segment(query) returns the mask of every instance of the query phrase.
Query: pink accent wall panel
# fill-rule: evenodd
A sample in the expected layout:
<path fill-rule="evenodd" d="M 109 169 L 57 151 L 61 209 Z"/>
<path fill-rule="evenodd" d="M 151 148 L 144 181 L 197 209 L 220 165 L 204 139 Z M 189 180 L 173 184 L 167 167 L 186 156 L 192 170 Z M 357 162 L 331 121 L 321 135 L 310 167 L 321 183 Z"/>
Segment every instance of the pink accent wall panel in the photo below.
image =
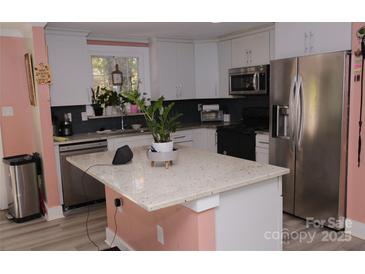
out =
<path fill-rule="evenodd" d="M 33 124 L 32 109 L 29 101 L 26 76 L 24 59 L 25 49 L 25 42 L 23 38 L 15 37 L 0 37 L 0 107 L 9 106 L 13 108 L 13 116 L 4 116 L 0 115 L 0 120 L 2 135 L 3 148 L 5 157 L 22 154 L 30 154 L 34 152 L 33 131 L 32 122 Z"/>
<path fill-rule="evenodd" d="M 123 207 L 122 212 L 117 212 L 117 226 L 118 236 L 122 239 L 135 250 L 215 250 L 215 210 L 211 209 L 200 213 L 197 213 L 183 206 L 175 206 L 159 210 L 152 212 L 148 212 L 131 201 L 123 197 Z M 114 216 L 115 212 L 114 199 L 122 196 L 106 186 L 107 216 L 107 226 L 113 231 L 115 231 Z M 164 231 L 164 245 L 157 241 L 157 225 L 160 225 Z"/>
<path fill-rule="evenodd" d="M 44 175 L 47 199 L 47 206 L 50 208 L 60 205 L 58 187 L 56 164 L 53 142 L 53 133 L 51 116 L 50 93 L 50 89 L 48 85 L 38 85 L 38 92 L 39 116 L 41 129 L 42 147 L 42 154 Z M 34 65 L 38 65 L 40 63 L 48 64 L 48 59 L 44 33 L 44 29 L 41 27 L 33 27 L 32 31 L 33 33 Z"/>
<path fill-rule="evenodd" d="M 353 23 L 352 28 L 352 57 L 351 80 L 350 107 L 349 126 L 348 162 L 348 176 L 347 199 L 347 217 L 365 224 L 365 102 L 363 102 L 364 108 L 362 119 L 363 120 L 362 133 L 362 144 L 361 165 L 359 168 L 357 163 L 358 139 L 358 125 L 360 110 L 360 87 L 361 89 L 360 81 L 354 81 L 355 75 L 360 75 L 358 63 L 359 59 L 353 53 L 360 48 L 360 44 L 359 40 L 356 36 L 356 32 L 361 26 L 365 26 L 365 23 Z"/>

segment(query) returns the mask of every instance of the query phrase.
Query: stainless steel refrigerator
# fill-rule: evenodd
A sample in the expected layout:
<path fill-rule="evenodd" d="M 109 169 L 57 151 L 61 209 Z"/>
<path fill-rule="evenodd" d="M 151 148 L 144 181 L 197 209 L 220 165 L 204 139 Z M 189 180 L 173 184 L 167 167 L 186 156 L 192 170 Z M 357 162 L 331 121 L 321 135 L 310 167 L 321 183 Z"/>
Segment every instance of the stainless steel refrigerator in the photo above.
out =
<path fill-rule="evenodd" d="M 270 118 L 270 164 L 290 168 L 290 174 L 283 176 L 283 207 L 285 212 L 304 218 L 312 218 L 318 221 L 325 222 L 326 226 L 341 230 L 344 226 L 346 190 L 346 178 L 349 82 L 350 56 L 347 52 L 337 52 L 333 53 L 271 61 Z"/>

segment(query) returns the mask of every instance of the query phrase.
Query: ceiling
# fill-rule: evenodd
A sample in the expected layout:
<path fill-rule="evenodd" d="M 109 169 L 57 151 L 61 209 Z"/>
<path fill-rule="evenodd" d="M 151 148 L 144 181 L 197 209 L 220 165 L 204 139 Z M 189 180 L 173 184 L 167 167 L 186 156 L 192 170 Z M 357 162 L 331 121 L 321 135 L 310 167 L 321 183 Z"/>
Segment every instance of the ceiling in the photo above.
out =
<path fill-rule="evenodd" d="M 119 22 L 49 22 L 46 27 L 80 30 L 85 30 L 90 32 L 89 36 L 101 38 L 112 38 L 116 39 L 127 38 L 133 38 L 144 39 L 152 37 L 165 38 L 190 39 L 196 40 L 213 39 L 233 33 L 246 31 L 264 26 L 271 23 L 265 22 L 224 22 L 220 23 L 202 22 Z"/>

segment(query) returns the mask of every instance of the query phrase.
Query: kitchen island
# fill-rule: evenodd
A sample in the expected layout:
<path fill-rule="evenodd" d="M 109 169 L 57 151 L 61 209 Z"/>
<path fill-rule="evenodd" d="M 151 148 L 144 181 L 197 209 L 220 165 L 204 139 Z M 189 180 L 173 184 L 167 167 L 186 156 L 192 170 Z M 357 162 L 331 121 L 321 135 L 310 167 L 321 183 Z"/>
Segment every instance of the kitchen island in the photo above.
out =
<path fill-rule="evenodd" d="M 68 161 L 105 185 L 107 208 L 107 243 L 116 245 L 121 249 L 144 250 L 282 250 L 280 234 L 282 227 L 282 197 L 281 176 L 289 173 L 287 169 L 186 147 L 180 147 L 177 161 L 167 170 L 163 165 L 152 167 L 146 155 L 147 147 L 133 148 L 134 159 L 126 165 L 112 166 L 111 163 L 115 152 L 111 151 L 68 157 Z M 116 210 L 114 203 L 115 198 L 122 198 L 123 206 Z M 113 243 L 112 240 L 117 227 L 117 236 Z"/>

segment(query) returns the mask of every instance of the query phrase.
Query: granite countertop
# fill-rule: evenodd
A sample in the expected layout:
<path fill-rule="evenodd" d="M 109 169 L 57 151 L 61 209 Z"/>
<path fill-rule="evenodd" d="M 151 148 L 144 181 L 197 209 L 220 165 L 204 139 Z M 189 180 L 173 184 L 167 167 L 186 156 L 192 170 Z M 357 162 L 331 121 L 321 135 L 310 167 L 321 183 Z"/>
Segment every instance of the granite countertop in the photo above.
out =
<path fill-rule="evenodd" d="M 103 140 L 113 138 L 125 137 L 145 135 L 151 134 L 150 133 L 147 128 L 142 128 L 142 131 L 137 131 L 130 129 L 124 131 L 118 130 L 111 131 L 104 133 L 96 133 L 96 132 L 77 134 L 66 137 L 66 140 L 60 141 L 54 141 L 54 145 L 58 145 L 76 143 L 80 142 L 91 141 Z M 216 128 L 221 126 L 225 126 L 235 124 L 237 124 L 233 122 L 227 123 L 219 122 L 215 123 L 212 122 L 208 123 L 198 123 L 184 124 L 176 130 L 178 131 L 201 128 Z"/>
<path fill-rule="evenodd" d="M 134 156 L 133 161 L 125 165 L 113 166 L 111 164 L 114 155 L 114 151 L 95 153 L 68 157 L 67 159 L 70 163 L 84 171 L 115 191 L 129 199 L 148 211 L 152 211 L 187 202 L 259 182 L 289 173 L 288 169 L 232 157 L 201 150 L 185 147 L 180 147 L 177 162 L 168 169 L 162 166 L 152 167 L 146 155 L 147 147 L 138 147 L 133 149 Z M 91 165 L 106 165 L 89 168 Z"/>

